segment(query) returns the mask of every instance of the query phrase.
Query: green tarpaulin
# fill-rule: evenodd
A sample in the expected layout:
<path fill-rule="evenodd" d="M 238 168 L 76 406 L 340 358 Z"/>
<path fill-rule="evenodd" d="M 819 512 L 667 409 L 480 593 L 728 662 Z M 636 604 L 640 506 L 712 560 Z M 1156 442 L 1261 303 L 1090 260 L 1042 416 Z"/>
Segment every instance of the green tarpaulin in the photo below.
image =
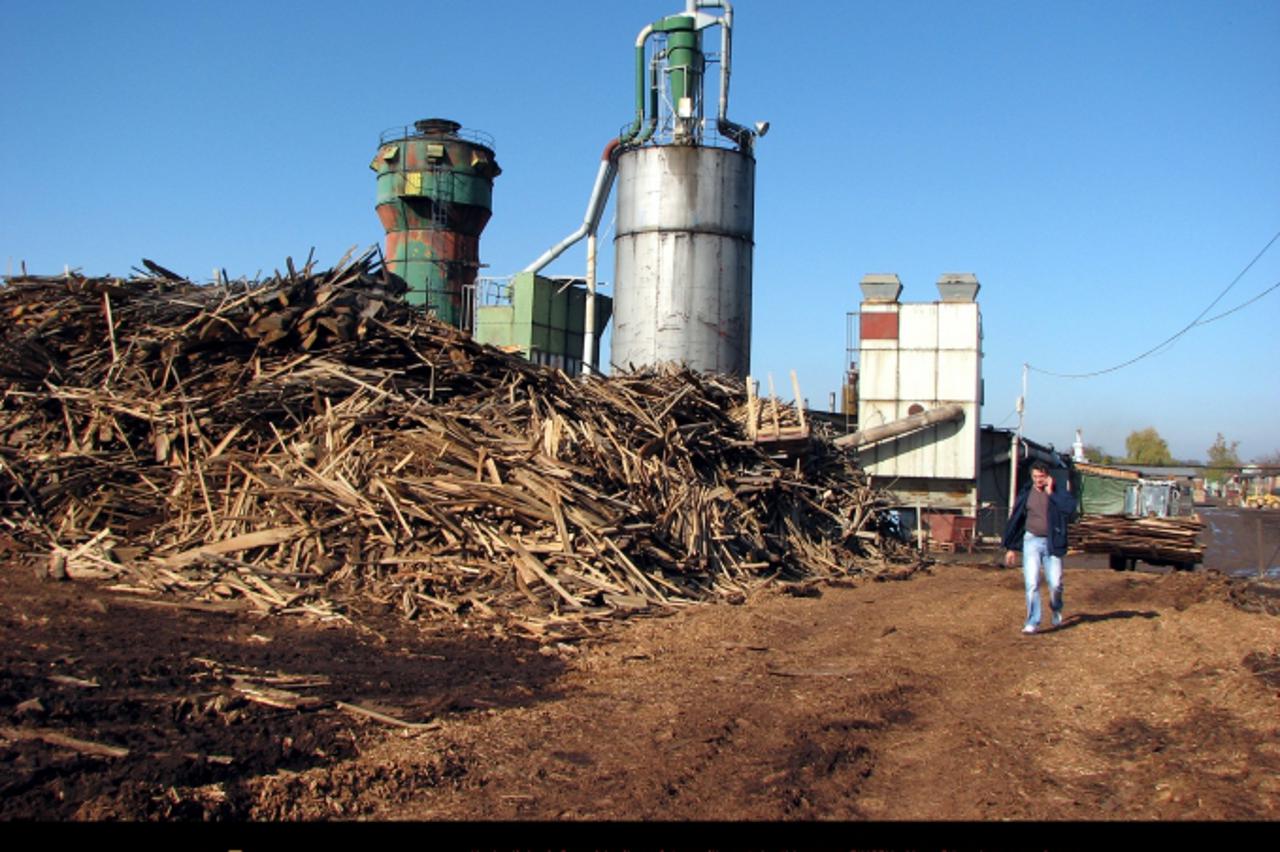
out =
<path fill-rule="evenodd" d="M 1088 474 L 1081 474 L 1080 511 L 1085 514 L 1100 514 L 1121 515 L 1125 514 L 1125 498 L 1127 490 L 1136 481 Z"/>

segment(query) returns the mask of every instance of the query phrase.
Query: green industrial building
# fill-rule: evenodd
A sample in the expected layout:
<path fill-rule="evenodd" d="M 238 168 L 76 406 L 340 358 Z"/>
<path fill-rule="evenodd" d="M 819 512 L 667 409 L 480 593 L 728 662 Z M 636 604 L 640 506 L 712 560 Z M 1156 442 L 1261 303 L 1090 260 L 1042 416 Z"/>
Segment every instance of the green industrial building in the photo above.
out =
<path fill-rule="evenodd" d="M 521 354 L 532 362 L 560 369 L 572 376 L 582 372 L 587 293 L 583 279 L 568 277 L 543 277 L 530 272 L 522 272 L 505 281 L 487 281 L 478 295 L 474 327 L 474 340 Z M 592 363 L 599 365 L 600 337 L 611 316 L 612 299 L 596 294 L 595 299 L 595 330 Z"/>

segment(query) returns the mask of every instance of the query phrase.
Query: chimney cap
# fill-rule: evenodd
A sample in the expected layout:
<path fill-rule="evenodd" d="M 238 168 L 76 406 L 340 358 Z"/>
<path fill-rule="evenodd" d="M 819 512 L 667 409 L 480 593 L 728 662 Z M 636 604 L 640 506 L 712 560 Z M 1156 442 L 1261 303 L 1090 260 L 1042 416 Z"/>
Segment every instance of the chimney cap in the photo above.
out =
<path fill-rule="evenodd" d="M 898 302 L 903 286 L 898 275 L 893 273 L 868 273 L 861 278 L 860 285 L 865 301 L 872 302 Z"/>
<path fill-rule="evenodd" d="M 976 301 L 976 296 L 980 288 L 980 284 L 974 273 L 943 273 L 937 280 L 936 285 L 943 302 L 971 302 Z"/>

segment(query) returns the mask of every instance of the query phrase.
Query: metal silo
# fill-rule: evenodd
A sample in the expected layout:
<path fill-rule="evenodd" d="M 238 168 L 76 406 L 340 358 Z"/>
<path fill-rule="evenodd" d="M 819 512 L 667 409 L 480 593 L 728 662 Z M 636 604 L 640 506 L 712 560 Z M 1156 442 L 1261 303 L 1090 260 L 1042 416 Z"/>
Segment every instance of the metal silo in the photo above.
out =
<path fill-rule="evenodd" d="M 641 31 L 636 43 L 637 104 L 635 122 L 620 136 L 621 150 L 617 157 L 618 189 L 615 247 L 615 295 L 611 363 L 622 369 L 675 361 L 699 370 L 745 376 L 750 368 L 753 230 L 754 222 L 755 133 L 726 119 L 733 8 L 726 2 L 690 2 L 685 12 L 656 21 Z M 707 57 L 702 48 L 702 32 L 711 25 L 721 27 L 719 93 L 715 117 L 704 115 L 702 91 Z M 646 60 L 645 48 L 648 41 L 655 42 Z M 720 15 L 708 15 L 703 9 L 720 9 Z"/>
<path fill-rule="evenodd" d="M 463 131 L 459 123 L 443 119 L 428 119 L 416 122 L 413 128 L 399 128 L 384 132 L 371 167 L 377 174 L 377 213 L 387 233 L 385 254 L 388 271 L 403 278 L 408 286 L 406 301 L 434 311 L 441 320 L 461 328 L 469 323 L 469 301 L 464 295 L 474 282 L 479 267 L 478 240 L 491 215 L 493 179 L 501 173 L 494 154 L 492 139 L 478 131 Z"/>
<path fill-rule="evenodd" d="M 745 376 L 750 366 L 754 175 L 754 158 L 742 151 L 704 146 L 657 145 L 628 150 L 619 157 L 617 227 L 614 243 L 616 292 L 611 363 L 618 367 L 648 365 L 668 361 L 683 362 L 696 369 Z"/>
<path fill-rule="evenodd" d="M 587 237 L 587 326 L 590 330 L 596 279 L 596 232 L 615 177 L 619 180 L 615 250 L 614 327 L 610 362 L 621 369 L 681 361 L 694 369 L 746 376 L 750 366 L 755 140 L 769 128 L 760 122 L 752 130 L 727 119 L 733 11 L 727 0 L 688 0 L 685 10 L 643 27 L 635 42 L 635 116 L 631 124 L 605 146 L 582 225 L 524 269 L 535 274 L 580 238 Z M 720 64 L 714 115 L 705 115 L 703 91 L 708 61 Z M 720 27 L 719 53 L 703 53 L 703 31 Z M 589 330 L 584 345 L 584 365 L 590 368 L 592 339 Z"/>

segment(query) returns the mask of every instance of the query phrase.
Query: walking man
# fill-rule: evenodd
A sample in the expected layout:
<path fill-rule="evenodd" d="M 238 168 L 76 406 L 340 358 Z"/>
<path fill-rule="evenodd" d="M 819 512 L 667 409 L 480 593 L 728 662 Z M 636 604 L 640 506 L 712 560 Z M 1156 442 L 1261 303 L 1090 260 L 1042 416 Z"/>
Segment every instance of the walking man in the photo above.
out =
<path fill-rule="evenodd" d="M 1030 481 L 1019 491 L 1001 543 L 1006 550 L 1005 562 L 1008 567 L 1016 565 L 1017 551 L 1021 550 L 1027 613 L 1022 633 L 1034 634 L 1041 623 L 1039 578 L 1042 565 L 1049 590 L 1053 627 L 1061 625 L 1063 604 L 1062 560 L 1067 550 L 1067 521 L 1076 508 L 1076 499 L 1068 489 L 1057 491 L 1047 465 L 1038 459 L 1032 464 Z"/>

